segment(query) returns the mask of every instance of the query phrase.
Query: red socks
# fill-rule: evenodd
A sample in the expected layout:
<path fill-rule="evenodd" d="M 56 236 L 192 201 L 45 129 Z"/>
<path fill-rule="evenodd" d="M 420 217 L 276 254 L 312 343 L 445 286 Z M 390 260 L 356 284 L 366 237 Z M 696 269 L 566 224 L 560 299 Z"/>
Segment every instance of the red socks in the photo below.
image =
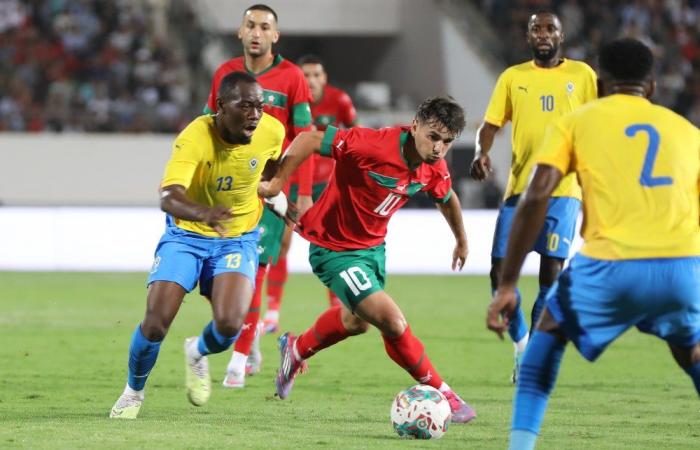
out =
<path fill-rule="evenodd" d="M 245 355 L 249 355 L 254 339 L 257 326 L 260 316 L 260 311 L 263 283 L 267 269 L 266 265 L 259 265 L 256 275 L 255 285 L 255 289 L 249 310 L 247 314 L 240 334 L 234 346 L 234 351 Z"/>
<path fill-rule="evenodd" d="M 403 334 L 397 337 L 390 337 L 382 335 L 387 353 L 393 361 L 403 368 L 418 382 L 429 385 L 437 389 L 444 383 L 425 353 L 423 344 L 412 333 L 408 325 Z"/>
<path fill-rule="evenodd" d="M 300 357 L 305 359 L 310 357 L 319 351 L 345 339 L 350 335 L 343 325 L 341 317 L 342 309 L 341 305 L 330 308 L 320 315 L 312 327 L 307 330 L 300 336 L 296 342 L 296 348 Z"/>
<path fill-rule="evenodd" d="M 342 305 L 342 301 L 338 298 L 332 290 L 329 289 L 327 290 L 328 294 L 329 307 L 339 306 Z"/>
<path fill-rule="evenodd" d="M 267 294 L 268 298 L 267 309 L 279 311 L 283 294 L 284 286 L 287 280 L 288 274 L 287 262 L 286 258 L 279 258 L 276 264 L 270 267 L 267 279 Z"/>

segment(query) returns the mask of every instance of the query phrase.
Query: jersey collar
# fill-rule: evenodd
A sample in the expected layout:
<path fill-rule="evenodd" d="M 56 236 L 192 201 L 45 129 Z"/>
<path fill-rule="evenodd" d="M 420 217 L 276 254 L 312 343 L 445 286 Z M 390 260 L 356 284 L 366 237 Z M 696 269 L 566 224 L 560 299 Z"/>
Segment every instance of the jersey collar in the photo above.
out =
<path fill-rule="evenodd" d="M 246 72 L 250 75 L 254 77 L 258 77 L 261 76 L 269 71 L 278 65 L 282 62 L 284 58 L 279 54 L 276 54 L 271 65 L 261 71 L 262 72 L 256 73 L 252 72 L 248 67 L 244 56 L 244 65 Z"/>
<path fill-rule="evenodd" d="M 410 171 L 413 171 L 419 167 L 420 163 L 413 167 L 408 160 L 405 155 L 404 148 L 408 138 L 409 134 L 409 130 L 402 128 L 400 133 L 399 150 L 402 159 Z"/>

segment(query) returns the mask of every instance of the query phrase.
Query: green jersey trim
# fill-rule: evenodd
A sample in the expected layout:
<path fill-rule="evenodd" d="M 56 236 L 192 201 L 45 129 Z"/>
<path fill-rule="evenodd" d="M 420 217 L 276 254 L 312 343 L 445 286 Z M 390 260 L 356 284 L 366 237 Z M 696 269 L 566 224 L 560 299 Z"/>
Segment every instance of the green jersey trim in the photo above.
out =
<path fill-rule="evenodd" d="M 332 157 L 331 145 L 333 141 L 338 130 L 335 126 L 329 126 L 324 133 L 321 145 L 320 151 L 319 153 L 323 156 L 328 157 Z"/>
<path fill-rule="evenodd" d="M 336 122 L 336 117 L 333 115 L 319 115 L 314 118 L 314 121 L 315 125 L 325 127 L 332 124 Z"/>
<path fill-rule="evenodd" d="M 397 178 L 386 176 L 372 171 L 368 171 L 368 175 L 381 186 L 387 188 L 392 189 L 396 189 L 399 179 Z"/>
<path fill-rule="evenodd" d="M 264 74 L 272 69 L 281 63 L 284 59 L 280 54 L 276 54 L 274 58 L 272 64 L 268 67 L 262 70 L 261 72 L 257 73 L 252 72 L 248 67 L 244 59 L 244 66 L 247 73 L 255 77 L 258 77 Z"/>
<path fill-rule="evenodd" d="M 412 171 L 418 167 L 418 165 L 414 166 L 413 167 L 405 156 L 404 149 L 404 147 L 407 141 L 409 133 L 408 131 L 402 131 L 400 135 L 399 151 L 402 159 L 408 168 Z"/>
<path fill-rule="evenodd" d="M 444 204 L 448 202 L 451 197 L 453 193 L 453 190 L 451 189 L 444 198 L 440 199 L 432 196 L 433 195 L 428 194 L 428 195 L 435 203 L 439 203 Z"/>
<path fill-rule="evenodd" d="M 292 113 L 293 125 L 297 127 L 309 127 L 312 123 L 312 119 L 311 114 L 310 107 L 308 103 L 299 103 L 292 106 Z"/>
<path fill-rule="evenodd" d="M 203 114 L 205 115 L 209 115 L 213 114 L 213 112 L 209 107 L 208 105 L 205 105 L 203 109 Z"/>

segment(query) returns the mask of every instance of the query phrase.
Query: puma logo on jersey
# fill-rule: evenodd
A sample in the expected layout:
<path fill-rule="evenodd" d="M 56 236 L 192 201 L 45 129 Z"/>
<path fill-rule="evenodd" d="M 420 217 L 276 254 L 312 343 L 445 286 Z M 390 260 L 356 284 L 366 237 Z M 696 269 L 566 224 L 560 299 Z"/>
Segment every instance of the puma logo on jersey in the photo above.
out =
<path fill-rule="evenodd" d="M 526 93 L 528 93 L 528 88 L 524 86 L 518 86 L 518 90 L 521 90 L 525 92 Z"/>

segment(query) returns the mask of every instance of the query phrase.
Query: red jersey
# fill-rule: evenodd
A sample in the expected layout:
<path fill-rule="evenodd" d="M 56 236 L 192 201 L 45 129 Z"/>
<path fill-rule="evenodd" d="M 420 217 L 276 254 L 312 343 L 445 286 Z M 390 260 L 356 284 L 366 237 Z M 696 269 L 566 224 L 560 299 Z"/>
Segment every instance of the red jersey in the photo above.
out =
<path fill-rule="evenodd" d="M 317 102 L 311 104 L 311 112 L 316 129 L 324 132 L 329 125 L 337 127 L 343 126 L 349 128 L 355 125 L 356 119 L 356 111 L 349 95 L 340 89 L 327 84 L 324 88 L 321 99 Z M 332 174 L 335 164 L 334 159 L 327 158 L 314 154 L 314 171 L 313 180 L 314 184 L 327 182 Z"/>
<path fill-rule="evenodd" d="M 257 74 L 250 72 L 245 64 L 245 60 L 243 56 L 232 59 L 222 64 L 216 71 L 213 78 L 211 89 L 204 112 L 209 113 L 217 112 L 216 99 L 221 80 L 230 73 L 235 71 L 246 72 L 257 79 L 262 88 L 265 102 L 264 111 L 278 119 L 285 126 L 286 134 L 283 146 L 285 150 L 297 134 L 303 131 L 311 130 L 311 121 L 310 104 L 312 100 L 312 96 L 304 75 L 300 68 L 278 54 L 270 67 Z M 312 188 L 313 161 L 301 166 L 298 171 L 299 176 L 304 179 L 300 186 L 300 194 L 310 196 Z"/>
<path fill-rule="evenodd" d="M 444 159 L 433 165 L 422 163 L 412 170 L 404 157 L 403 148 L 409 134 L 409 127 L 392 127 L 378 130 L 358 127 L 347 130 L 340 130 L 331 126 L 325 132 L 321 149 L 321 155 L 332 157 L 336 162 L 336 169 L 327 187 L 318 200 L 300 219 L 298 231 L 305 239 L 321 247 L 335 251 L 364 249 L 379 245 L 384 242 L 388 223 L 393 213 L 406 203 L 410 197 L 419 191 L 426 191 L 436 202 L 447 202 L 452 193 L 450 172 Z"/>

